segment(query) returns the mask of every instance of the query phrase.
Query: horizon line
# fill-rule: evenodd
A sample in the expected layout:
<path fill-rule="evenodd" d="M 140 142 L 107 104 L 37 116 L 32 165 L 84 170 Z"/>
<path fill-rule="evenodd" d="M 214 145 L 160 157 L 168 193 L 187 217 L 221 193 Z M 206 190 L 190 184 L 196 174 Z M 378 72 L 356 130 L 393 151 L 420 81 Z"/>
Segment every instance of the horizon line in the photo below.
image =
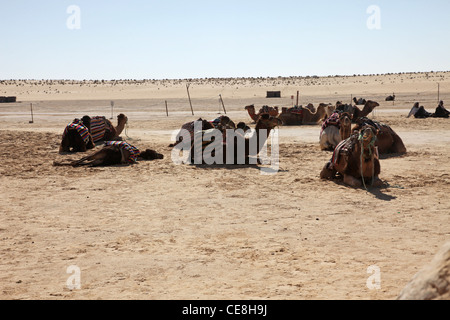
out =
<path fill-rule="evenodd" d="M 128 82 L 137 81 L 184 81 L 207 80 L 244 80 L 253 79 L 251 80 L 260 79 L 299 79 L 322 78 L 352 77 L 378 76 L 412 74 L 442 73 L 450 73 L 450 70 L 439 70 L 437 71 L 420 71 L 398 72 L 377 73 L 357 74 L 343 74 L 320 76 L 316 75 L 298 76 L 259 76 L 237 77 L 210 77 L 178 78 L 162 78 L 158 79 L 146 78 L 139 78 L 103 79 L 64 79 L 51 78 L 41 79 L 36 78 L 22 79 L 17 78 L 15 79 L 0 79 L 0 83 L 8 81 L 80 81 L 78 82 L 95 81 L 105 82 L 124 81 Z"/>

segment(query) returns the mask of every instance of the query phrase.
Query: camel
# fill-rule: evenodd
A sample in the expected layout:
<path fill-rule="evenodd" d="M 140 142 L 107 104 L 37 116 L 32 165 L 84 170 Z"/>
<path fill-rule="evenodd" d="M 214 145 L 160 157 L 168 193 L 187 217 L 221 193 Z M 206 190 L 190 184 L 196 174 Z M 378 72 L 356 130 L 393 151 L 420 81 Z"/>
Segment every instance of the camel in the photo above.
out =
<path fill-rule="evenodd" d="M 406 154 L 407 150 L 402 140 L 394 130 L 389 126 L 380 122 L 363 117 L 358 119 L 355 126 L 352 128 L 353 132 L 361 130 L 361 128 L 368 126 L 372 126 L 377 132 L 377 139 L 376 144 L 379 153 L 384 155 L 389 154 Z"/>
<path fill-rule="evenodd" d="M 245 142 L 245 155 L 244 153 L 245 164 L 250 164 L 250 157 L 257 157 L 260 152 L 264 146 L 267 139 L 274 128 L 283 124 L 281 120 L 268 114 L 262 114 L 257 121 L 255 129 L 256 139 L 257 141 L 256 154 L 251 154 L 250 139 L 249 137 L 243 137 Z M 227 145 L 228 144 L 224 143 L 222 153 L 223 151 L 223 164 L 238 164 L 239 155 L 238 154 L 238 143 L 234 143 L 234 159 L 233 163 L 228 163 L 227 158 Z M 192 143 L 191 148 L 191 162 L 194 163 L 195 158 L 194 147 L 194 143 Z M 265 130 L 265 134 L 264 139 L 260 139 L 261 130 Z M 203 152 L 210 143 L 205 143 L 202 147 L 202 152 Z M 214 151 L 211 155 L 214 156 Z M 204 159 L 203 160 L 203 164 L 205 164 Z"/>
<path fill-rule="evenodd" d="M 142 159 L 147 160 L 163 159 L 164 156 L 151 149 L 148 149 L 143 152 L 141 152 L 135 147 L 123 141 L 112 141 L 106 143 L 102 149 L 88 156 L 84 157 L 79 160 L 73 161 L 67 163 L 61 162 L 54 162 L 53 166 L 70 166 L 74 167 L 85 166 L 89 166 L 93 167 L 118 165 L 133 164 L 137 163 L 137 161 Z"/>
<path fill-rule="evenodd" d="M 365 103 L 363 110 L 361 110 L 357 107 L 355 105 L 354 110 L 352 117 L 353 122 L 362 117 L 367 117 L 375 108 L 379 106 L 380 105 L 376 102 L 370 100 Z"/>
<path fill-rule="evenodd" d="M 389 101 L 395 101 L 395 94 L 391 96 L 389 96 L 384 100 Z"/>
<path fill-rule="evenodd" d="M 312 113 L 309 109 L 305 109 L 303 113 L 303 117 L 302 122 L 303 125 L 308 125 L 317 124 L 320 120 L 324 118 L 324 117 L 327 113 L 328 106 L 324 104 L 320 104 L 317 109 L 316 113 Z"/>
<path fill-rule="evenodd" d="M 281 114 L 277 117 L 286 125 L 313 125 L 317 124 L 323 120 L 326 115 L 331 115 L 335 108 L 330 105 L 325 104 L 321 103 L 318 107 L 316 112 L 314 113 L 309 109 L 304 107 L 298 108 L 283 108 Z"/>
<path fill-rule="evenodd" d="M 350 104 L 344 104 L 340 101 L 337 101 L 335 110 L 342 112 L 346 112 L 351 114 L 352 115 L 354 114 L 355 110 L 356 107 Z"/>
<path fill-rule="evenodd" d="M 347 139 L 342 141 L 336 148 L 330 161 L 325 165 L 320 174 L 320 178 L 324 180 L 330 180 L 335 178 L 337 173 L 343 176 L 343 180 L 346 185 L 356 188 L 365 187 L 371 182 L 372 186 L 379 187 L 383 184 L 379 177 L 380 171 L 380 163 L 375 145 L 377 133 L 372 126 L 364 126 L 359 133 L 354 134 Z"/>
<path fill-rule="evenodd" d="M 62 138 L 61 145 L 60 143 L 59 153 L 68 152 L 85 152 L 89 149 L 93 149 L 95 146 L 93 138 L 88 129 L 80 119 L 74 119 L 71 123 L 67 125 L 63 133 Z"/>
<path fill-rule="evenodd" d="M 186 130 L 190 133 L 191 139 L 192 142 L 194 139 L 195 131 L 194 133 L 195 128 L 194 126 L 196 121 L 191 121 L 182 125 L 181 130 Z M 208 130 L 213 129 L 215 128 L 212 122 L 199 118 L 196 122 L 201 122 L 202 126 L 201 130 L 204 131 Z M 174 144 L 170 144 L 169 147 L 174 147 L 181 143 L 183 137 L 178 135 L 177 140 Z"/>
<path fill-rule="evenodd" d="M 223 115 L 219 117 L 211 121 L 210 121 L 214 128 L 218 129 L 222 131 L 228 129 L 236 129 L 236 125 L 235 124 L 228 116 L 223 116 Z"/>
<path fill-rule="evenodd" d="M 82 119 L 88 128 L 93 138 L 95 143 L 103 141 L 117 141 L 121 140 L 120 135 L 123 131 L 129 119 L 123 114 L 119 114 L 117 118 L 118 122 L 117 126 L 115 128 L 113 125 L 106 117 L 102 116 L 97 116 L 92 118 L 88 116 L 84 116 Z"/>
<path fill-rule="evenodd" d="M 356 105 L 365 105 L 367 101 L 367 100 L 362 98 L 358 99 L 355 97 L 354 96 L 353 100 Z"/>
<path fill-rule="evenodd" d="M 264 106 L 259 110 L 259 113 L 256 113 L 255 107 L 254 105 L 250 105 L 245 107 L 251 119 L 256 123 L 259 117 L 264 114 L 268 114 L 271 116 L 275 117 L 279 115 L 279 111 L 278 107 L 274 107 Z"/>
<path fill-rule="evenodd" d="M 337 112 L 334 113 L 323 122 L 322 128 L 320 136 L 320 146 L 323 151 L 333 151 L 338 144 L 342 141 L 350 137 L 351 133 L 351 116 L 349 113 Z"/>

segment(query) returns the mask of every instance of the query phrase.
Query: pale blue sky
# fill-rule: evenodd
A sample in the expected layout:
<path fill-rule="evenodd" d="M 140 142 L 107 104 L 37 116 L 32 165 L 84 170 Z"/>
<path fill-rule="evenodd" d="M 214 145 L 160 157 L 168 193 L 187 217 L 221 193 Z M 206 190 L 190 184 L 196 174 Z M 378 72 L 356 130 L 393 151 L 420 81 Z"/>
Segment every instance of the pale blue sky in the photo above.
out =
<path fill-rule="evenodd" d="M 179 78 L 332 75 L 450 70 L 450 18 L 450 0 L 370 0 L 320 1 L 284 0 L 273 1 L 235 0 L 220 1 L 208 0 L 177 1 L 171 0 L 38 0 L 1 0 L 0 37 L 0 79 L 154 79 Z M 369 30 L 367 9 L 371 4 L 380 7 L 381 30 Z M 67 29 L 66 22 L 70 15 L 66 10 L 71 4 L 80 7 L 80 30 Z"/>

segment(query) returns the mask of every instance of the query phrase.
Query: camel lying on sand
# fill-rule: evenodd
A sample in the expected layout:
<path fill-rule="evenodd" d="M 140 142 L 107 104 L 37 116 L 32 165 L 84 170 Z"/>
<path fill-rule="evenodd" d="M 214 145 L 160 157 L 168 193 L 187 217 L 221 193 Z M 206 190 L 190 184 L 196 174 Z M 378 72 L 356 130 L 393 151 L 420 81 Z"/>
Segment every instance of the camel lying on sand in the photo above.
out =
<path fill-rule="evenodd" d="M 260 109 L 258 113 L 256 113 L 256 110 L 254 105 L 250 105 L 245 107 L 251 119 L 256 123 L 259 117 L 264 114 L 268 114 L 271 116 L 276 117 L 279 115 L 279 111 L 278 107 L 274 107 L 264 106 Z"/>
<path fill-rule="evenodd" d="M 351 115 L 346 112 L 339 112 L 337 111 L 334 113 L 323 122 L 320 137 L 320 145 L 322 150 L 333 151 L 338 144 L 342 141 L 350 137 L 351 133 Z"/>
<path fill-rule="evenodd" d="M 377 138 L 376 145 L 378 149 L 379 154 L 406 154 L 407 150 L 401 138 L 391 127 L 387 125 L 371 119 L 364 117 L 358 119 L 355 125 L 352 130 L 357 131 L 366 126 L 372 126 L 377 132 Z"/>
<path fill-rule="evenodd" d="M 371 184 L 373 186 L 378 187 L 382 185 L 382 181 L 379 179 L 380 169 L 380 164 L 375 145 L 377 133 L 372 126 L 364 126 L 359 132 L 354 134 L 339 144 L 334 151 L 332 159 L 325 165 L 320 174 L 321 179 L 326 179 L 330 180 L 335 178 L 337 173 L 343 176 L 344 183 L 352 187 L 357 188 Z"/>
<path fill-rule="evenodd" d="M 94 141 L 88 129 L 80 119 L 75 119 L 67 125 L 63 133 L 61 142 L 59 150 L 60 153 L 67 152 L 84 152 L 95 147 Z"/>
<path fill-rule="evenodd" d="M 365 105 L 367 101 L 366 99 L 362 98 L 358 99 L 355 97 L 354 96 L 353 100 L 356 106 L 357 105 Z"/>
<path fill-rule="evenodd" d="M 123 141 L 112 141 L 106 143 L 102 149 L 88 156 L 84 157 L 79 160 L 73 161 L 67 163 L 57 162 L 52 163 L 55 166 L 73 166 L 71 167 L 88 166 L 94 167 L 101 166 L 109 166 L 116 165 L 133 164 L 142 159 L 147 160 L 164 159 L 163 155 L 158 153 L 154 150 L 148 149 L 142 152 L 137 148 Z"/>
<path fill-rule="evenodd" d="M 337 111 L 346 112 L 350 113 L 352 117 L 352 121 L 354 122 L 359 118 L 363 117 L 367 117 L 375 108 L 379 106 L 378 102 L 373 101 L 369 100 L 367 101 L 366 101 L 362 110 L 357 107 L 358 106 L 354 106 L 347 104 L 343 104 L 342 102 L 338 101 L 336 104 L 336 109 Z"/>
<path fill-rule="evenodd" d="M 86 115 L 82 119 L 83 122 L 88 129 L 92 136 L 95 143 L 103 141 L 117 141 L 121 140 L 120 135 L 123 131 L 129 119 L 123 114 L 119 114 L 117 118 L 118 122 L 117 126 L 115 128 L 113 125 L 106 117 L 102 116 L 90 117 Z"/>
<path fill-rule="evenodd" d="M 282 108 L 282 113 L 277 117 L 286 125 L 315 125 L 321 122 L 326 115 L 330 116 L 334 112 L 335 108 L 328 104 L 321 103 L 317 108 L 316 112 L 310 111 L 315 109 L 306 107 Z"/>
<path fill-rule="evenodd" d="M 244 151 L 243 155 L 238 153 L 238 148 L 239 142 L 234 143 L 234 148 L 233 150 L 234 158 L 231 164 L 227 157 L 227 147 L 228 145 L 226 139 L 227 136 L 226 131 L 234 129 L 229 129 L 222 131 L 223 142 L 220 146 L 223 158 L 220 158 L 223 164 L 231 165 L 235 164 L 239 164 L 239 159 L 243 159 L 245 164 L 250 164 L 251 162 L 250 158 L 256 158 L 264 146 L 267 139 L 274 128 L 283 124 L 282 121 L 275 117 L 272 117 L 268 114 L 262 114 L 257 121 L 254 133 L 254 137 L 256 142 L 255 152 L 253 155 L 250 140 L 251 138 L 241 134 L 245 132 L 246 127 L 238 131 L 234 131 L 234 134 L 238 137 L 242 138 L 244 142 L 244 146 L 242 151 Z M 190 149 L 190 157 L 191 163 L 195 163 L 196 152 L 202 152 L 202 163 L 206 164 L 205 159 L 203 156 L 205 151 L 209 147 L 211 148 L 213 141 L 204 141 L 200 149 L 196 151 L 194 143 L 192 139 Z M 215 157 L 215 149 L 211 151 L 210 157 Z M 240 127 L 246 124 L 240 123 Z M 204 134 L 211 130 L 205 130 Z M 209 157 L 209 154 L 205 155 Z"/>
<path fill-rule="evenodd" d="M 391 96 L 389 96 L 384 100 L 387 101 L 395 101 L 395 94 Z"/>

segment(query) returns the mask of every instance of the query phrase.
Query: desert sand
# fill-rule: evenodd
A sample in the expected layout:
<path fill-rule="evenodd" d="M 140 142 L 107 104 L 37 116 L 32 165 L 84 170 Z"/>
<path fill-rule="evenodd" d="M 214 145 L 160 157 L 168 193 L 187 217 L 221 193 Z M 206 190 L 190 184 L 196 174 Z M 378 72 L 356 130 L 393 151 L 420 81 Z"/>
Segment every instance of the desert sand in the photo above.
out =
<path fill-rule="evenodd" d="M 0 96 L 17 96 L 18 103 L 0 104 L 0 255 L 0 298 L 5 300 L 20 299 L 155 299 L 259 299 L 296 300 L 327 299 L 394 300 L 415 274 L 432 259 L 441 246 L 450 239 L 450 119 L 415 119 L 406 117 L 416 100 L 430 112 L 437 107 L 437 87 L 440 83 L 440 98 L 450 107 L 450 72 L 383 75 L 289 78 L 81 81 L 57 80 L 1 81 Z M 186 122 L 202 118 L 212 120 L 220 114 L 219 93 L 223 97 L 227 114 L 235 122 L 244 121 L 254 127 L 244 107 L 248 104 L 290 107 L 298 90 L 301 104 L 347 102 L 354 96 L 378 101 L 380 105 L 370 117 L 388 124 L 401 136 L 409 152 L 405 155 L 381 160 L 382 189 L 352 189 L 337 181 L 320 181 L 319 173 L 332 154 L 319 149 L 320 126 L 279 127 L 280 171 L 273 175 L 262 175 L 258 166 L 211 166 L 175 165 L 171 159 L 172 135 Z M 130 123 L 121 137 L 141 149 L 152 148 L 164 154 L 165 160 L 143 161 L 136 165 L 99 168 L 54 167 L 52 162 L 80 158 L 84 155 L 59 155 L 58 150 L 63 128 L 76 117 L 102 115 L 115 119 L 120 112 L 127 115 Z M 72 265 L 80 269 L 80 288 L 68 288 Z M 380 271 L 380 287 L 367 286 L 371 280 L 373 266 Z M 266 91 L 281 90 L 282 99 L 266 99 Z M 188 82 L 195 115 L 191 112 L 186 90 Z M 393 93 L 397 96 L 395 103 L 383 101 Z M 165 100 L 169 111 L 166 116 Z"/>

